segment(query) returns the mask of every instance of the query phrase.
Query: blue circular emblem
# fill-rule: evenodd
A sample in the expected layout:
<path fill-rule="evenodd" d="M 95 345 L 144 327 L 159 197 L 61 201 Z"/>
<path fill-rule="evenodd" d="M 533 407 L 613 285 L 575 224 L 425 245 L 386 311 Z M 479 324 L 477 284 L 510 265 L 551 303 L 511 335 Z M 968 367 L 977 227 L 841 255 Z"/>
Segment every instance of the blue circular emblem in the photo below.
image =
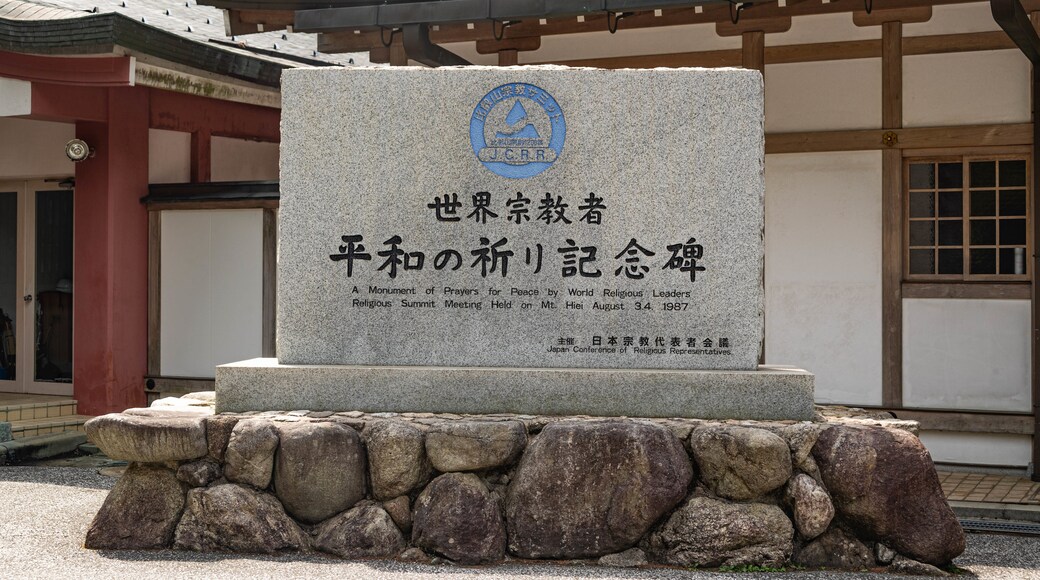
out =
<path fill-rule="evenodd" d="M 566 125 L 562 110 L 550 93 L 536 86 L 524 83 L 513 83 L 500 86 L 487 93 L 477 104 L 472 114 L 470 128 L 471 145 L 479 161 L 488 169 L 498 175 L 509 178 L 527 178 L 540 174 L 551 166 L 559 157 L 563 149 L 566 132 Z"/>

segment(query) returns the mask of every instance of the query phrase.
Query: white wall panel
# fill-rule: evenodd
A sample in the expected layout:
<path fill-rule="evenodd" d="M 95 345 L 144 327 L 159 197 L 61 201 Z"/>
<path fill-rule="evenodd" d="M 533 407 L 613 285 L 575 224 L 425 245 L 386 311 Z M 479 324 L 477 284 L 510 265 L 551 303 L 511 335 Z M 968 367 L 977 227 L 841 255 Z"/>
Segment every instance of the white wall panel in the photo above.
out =
<path fill-rule="evenodd" d="M 1030 304 L 1027 300 L 908 299 L 903 301 L 903 397 L 905 405 L 911 407 L 988 410 L 1021 412 L 1029 412 L 1031 408 L 1029 336 Z"/>
<path fill-rule="evenodd" d="M 32 87 L 31 82 L 14 79 L 0 77 L 0 117 L 23 115 L 27 115 L 31 114 L 31 99 Z"/>
<path fill-rule="evenodd" d="M 607 31 L 570 35 L 543 35 L 540 50 L 519 53 L 520 64 L 527 63 L 636 55 L 663 54 L 732 49 L 740 49 L 743 41 L 740 37 L 720 37 L 715 34 L 715 24 L 701 24 L 656 28 L 624 29 L 623 20 L 621 27 L 614 36 Z"/>
<path fill-rule="evenodd" d="M 881 26 L 858 27 L 854 23 L 851 11 L 843 13 L 792 17 L 792 25 L 789 31 L 782 33 L 771 33 L 766 35 L 767 46 L 773 46 L 858 40 L 881 39 Z"/>
<path fill-rule="evenodd" d="M 185 183 L 190 182 L 191 172 L 191 133 L 154 129 L 149 129 L 149 183 Z"/>
<path fill-rule="evenodd" d="M 1026 435 L 988 434 L 955 432 L 923 431 L 918 435 L 935 462 L 1026 468 L 1031 460 L 1031 437 Z"/>
<path fill-rule="evenodd" d="M 818 131 L 881 128 L 881 59 L 857 59 L 853 60 L 770 65 L 766 67 L 765 110 L 765 127 L 767 132 Z"/>
<path fill-rule="evenodd" d="M 903 36 L 920 36 L 993 31 L 1000 30 L 999 25 L 993 20 L 989 2 L 977 2 L 975 3 L 933 6 L 931 19 L 923 23 L 903 24 Z"/>
<path fill-rule="evenodd" d="M 275 143 L 260 142 L 213 136 L 211 144 L 211 181 L 235 181 L 278 180 L 279 145 Z"/>
<path fill-rule="evenodd" d="M 914 127 L 1000 123 L 1023 123 L 1031 120 L 1030 97 L 1030 63 L 1018 49 L 1008 50 L 912 56 L 905 57 L 903 73 L 904 99 L 904 127 Z"/>
<path fill-rule="evenodd" d="M 166 376 L 213 377 L 216 365 L 259 357 L 262 353 L 262 210 L 211 210 L 189 211 L 162 211 L 161 263 L 161 373 Z"/>
<path fill-rule="evenodd" d="M 766 160 L 766 359 L 769 363 L 798 366 L 816 374 L 816 400 L 822 403 L 881 404 L 881 152 L 845 152 L 841 153 L 767 155 Z"/>
<path fill-rule="evenodd" d="M 65 144 L 75 137 L 75 125 L 71 123 L 59 123 L 10 118 L 0 118 L 0 179 L 16 178 L 72 176 L 74 172 L 74 164 L 68 160 L 64 153 Z"/>

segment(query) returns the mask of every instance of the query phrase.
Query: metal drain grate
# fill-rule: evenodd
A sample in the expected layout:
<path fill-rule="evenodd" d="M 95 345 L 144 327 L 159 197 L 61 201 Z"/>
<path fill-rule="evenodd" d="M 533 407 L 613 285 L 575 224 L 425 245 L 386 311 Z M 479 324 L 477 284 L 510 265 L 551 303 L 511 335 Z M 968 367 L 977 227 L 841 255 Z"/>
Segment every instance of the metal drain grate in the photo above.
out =
<path fill-rule="evenodd" d="M 1040 523 L 1016 521 L 963 518 L 959 520 L 965 531 L 970 532 L 994 532 L 998 533 L 1040 536 Z"/>

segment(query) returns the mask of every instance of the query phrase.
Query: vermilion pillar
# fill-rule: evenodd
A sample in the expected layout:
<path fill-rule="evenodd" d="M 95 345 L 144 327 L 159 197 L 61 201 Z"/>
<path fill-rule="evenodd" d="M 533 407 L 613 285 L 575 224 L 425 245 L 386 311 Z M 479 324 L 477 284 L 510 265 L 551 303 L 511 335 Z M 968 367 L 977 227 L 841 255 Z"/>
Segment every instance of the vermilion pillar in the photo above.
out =
<path fill-rule="evenodd" d="M 76 184 L 74 196 L 74 354 L 73 375 L 75 396 L 82 414 L 95 415 L 144 405 L 143 377 L 146 371 L 147 335 L 147 214 L 139 199 L 148 193 L 148 166 L 149 91 L 138 88 L 107 88 L 107 122 L 78 121 L 75 134 L 96 150 L 95 156 L 76 165 Z"/>

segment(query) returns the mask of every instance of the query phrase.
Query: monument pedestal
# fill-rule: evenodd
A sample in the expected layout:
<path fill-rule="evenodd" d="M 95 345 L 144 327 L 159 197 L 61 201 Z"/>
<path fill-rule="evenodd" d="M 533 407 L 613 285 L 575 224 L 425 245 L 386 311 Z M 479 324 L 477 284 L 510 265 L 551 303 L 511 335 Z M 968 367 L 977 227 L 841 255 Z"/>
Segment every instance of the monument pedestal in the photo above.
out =
<path fill-rule="evenodd" d="M 273 358 L 260 358 L 219 366 L 216 372 L 217 412 L 239 412 L 296 409 L 314 411 L 417 412 L 471 414 L 509 413 L 532 415 L 572 415 L 771 420 L 813 420 L 814 374 L 798 369 L 765 365 L 754 371 L 531 368 L 363 366 L 347 365 L 286 365 Z"/>

